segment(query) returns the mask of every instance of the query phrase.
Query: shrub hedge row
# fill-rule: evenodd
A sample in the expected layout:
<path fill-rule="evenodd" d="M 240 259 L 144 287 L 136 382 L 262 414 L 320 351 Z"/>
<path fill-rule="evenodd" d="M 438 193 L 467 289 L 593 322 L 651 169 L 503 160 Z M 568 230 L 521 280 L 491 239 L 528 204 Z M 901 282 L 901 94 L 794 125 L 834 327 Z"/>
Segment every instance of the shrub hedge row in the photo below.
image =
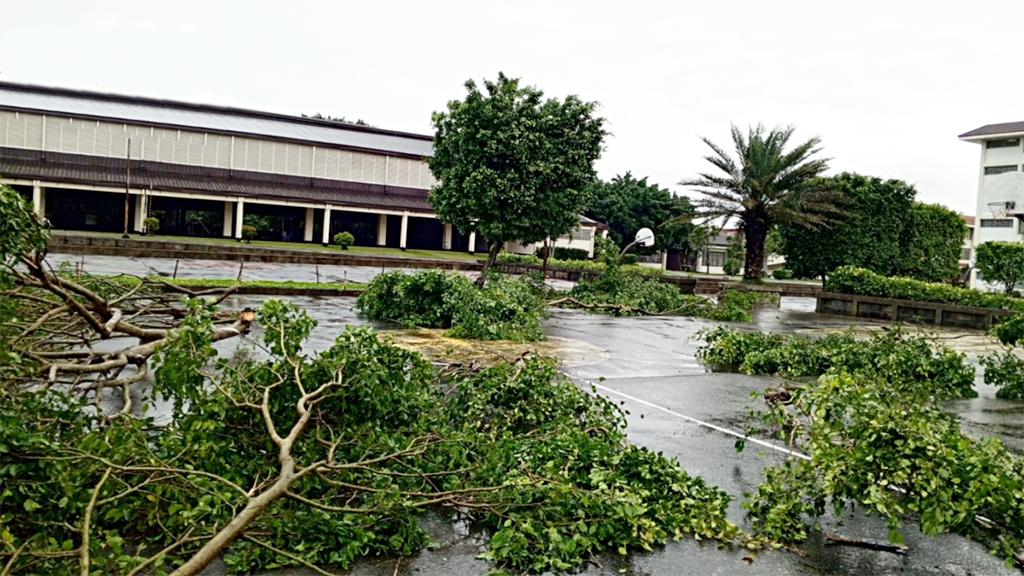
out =
<path fill-rule="evenodd" d="M 831 292 L 877 297 L 988 308 L 1006 309 L 1024 312 L 1024 299 L 952 286 L 947 284 L 926 282 L 905 277 L 887 277 L 866 269 L 850 266 L 844 266 L 838 268 L 828 276 L 825 285 L 825 290 Z"/>

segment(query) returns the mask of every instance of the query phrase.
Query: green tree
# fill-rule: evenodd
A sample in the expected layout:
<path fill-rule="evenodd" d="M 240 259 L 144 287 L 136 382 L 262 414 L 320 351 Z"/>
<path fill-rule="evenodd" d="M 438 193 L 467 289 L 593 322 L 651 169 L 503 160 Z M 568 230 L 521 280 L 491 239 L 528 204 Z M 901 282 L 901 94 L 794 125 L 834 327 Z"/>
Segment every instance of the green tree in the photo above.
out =
<path fill-rule="evenodd" d="M 828 222 L 827 214 L 834 210 L 834 195 L 817 179 L 828 167 L 828 159 L 818 157 L 820 141 L 817 136 L 788 149 L 794 127 L 776 128 L 767 132 L 763 125 L 757 125 L 745 134 L 734 125 L 731 132 L 736 158 L 707 138 L 702 139 L 713 151 L 705 159 L 724 174 L 701 173 L 697 178 L 681 181 L 681 185 L 693 187 L 704 196 L 695 202 L 696 217 L 706 219 L 739 220 L 745 236 L 745 278 L 760 279 L 764 264 L 764 242 L 772 225 L 790 223 L 814 226 Z"/>
<path fill-rule="evenodd" d="M 731 276 L 739 274 L 744 263 L 744 239 L 742 235 L 738 233 L 728 238 L 723 266 L 723 272 L 727 275 Z"/>
<path fill-rule="evenodd" d="M 541 90 L 499 73 L 497 81 L 484 81 L 483 92 L 472 79 L 466 82 L 467 95 L 464 100 L 449 101 L 446 111 L 433 113 L 434 153 L 426 162 L 439 182 L 430 192 L 429 199 L 440 219 L 465 231 L 476 230 L 491 245 L 484 271 L 490 267 L 506 241 L 536 242 L 570 232 L 578 226 L 578 217 L 587 206 L 595 174 L 593 163 L 599 157 L 604 137 L 604 119 L 596 115 L 597 104 L 570 95 L 563 100 L 544 98 Z"/>
<path fill-rule="evenodd" d="M 901 250 L 896 274 L 933 282 L 945 282 L 957 280 L 960 274 L 959 258 L 967 228 L 961 217 L 955 212 L 941 205 L 915 202 L 912 207 L 900 238 Z"/>
<path fill-rule="evenodd" d="M 842 265 L 851 265 L 868 269 L 887 276 L 895 274 L 899 268 L 902 235 L 916 194 L 914 187 L 901 180 L 888 180 L 852 173 L 844 173 L 822 179 L 820 185 L 835 192 L 843 213 L 835 215 L 832 221 L 823 226 L 809 227 L 793 222 L 781 224 L 779 228 L 782 239 L 781 253 L 786 259 L 786 267 L 799 277 L 820 277 L 823 282 L 831 271 Z"/>
<path fill-rule="evenodd" d="M 681 221 L 679 217 L 692 215 L 693 209 L 688 198 L 674 196 L 668 189 L 647 182 L 647 178 L 636 179 L 629 171 L 606 182 L 601 181 L 595 182 L 592 188 L 593 197 L 584 215 L 609 225 L 609 235 L 616 244 L 624 246 L 630 243 L 638 230 L 645 227 L 655 230 L 656 250 L 669 248 L 685 250 L 689 247 L 686 241 L 691 225 Z"/>
<path fill-rule="evenodd" d="M 989 241 L 976 246 L 976 268 L 983 276 L 985 281 L 1003 285 L 1004 293 L 1008 295 L 1012 293 L 1016 284 L 1024 280 L 1024 243 L 1018 242 L 996 241 Z"/>
<path fill-rule="evenodd" d="M 311 115 L 301 114 L 302 118 L 307 118 L 325 120 L 333 122 L 371 127 L 371 125 L 361 119 L 358 119 L 354 121 L 349 120 L 344 117 L 335 117 L 327 115 L 323 115 L 318 112 Z"/>
<path fill-rule="evenodd" d="M 706 272 L 710 270 L 710 265 L 708 261 L 708 250 L 715 235 L 715 229 L 705 223 L 700 225 L 696 225 L 691 229 L 687 239 L 688 244 L 692 251 L 694 259 L 698 257 L 702 257 L 707 266 Z"/>

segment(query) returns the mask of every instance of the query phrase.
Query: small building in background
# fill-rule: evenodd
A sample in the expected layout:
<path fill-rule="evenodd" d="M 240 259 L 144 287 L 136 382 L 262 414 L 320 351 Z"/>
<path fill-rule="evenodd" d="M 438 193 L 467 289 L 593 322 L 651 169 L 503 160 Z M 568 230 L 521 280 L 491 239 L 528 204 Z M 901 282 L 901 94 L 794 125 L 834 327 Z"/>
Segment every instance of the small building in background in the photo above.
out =
<path fill-rule="evenodd" d="M 980 148 L 976 213 L 976 222 L 970 243 L 970 258 L 966 259 L 970 265 L 973 261 L 974 247 L 987 241 L 1021 241 L 1021 227 L 1024 214 L 1024 121 L 987 125 L 960 135 L 962 141 L 978 144 Z M 986 284 L 975 270 L 970 270 L 969 286 L 983 289 L 996 289 Z"/>

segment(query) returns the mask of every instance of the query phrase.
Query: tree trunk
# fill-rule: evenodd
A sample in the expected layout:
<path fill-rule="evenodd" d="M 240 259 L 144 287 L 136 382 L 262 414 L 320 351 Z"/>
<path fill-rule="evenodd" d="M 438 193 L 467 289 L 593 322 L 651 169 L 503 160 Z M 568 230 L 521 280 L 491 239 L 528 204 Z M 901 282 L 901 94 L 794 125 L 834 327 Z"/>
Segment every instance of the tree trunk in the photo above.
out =
<path fill-rule="evenodd" d="M 745 260 L 744 279 L 756 280 L 760 280 L 764 265 L 764 245 L 768 230 L 767 224 L 760 219 L 744 220 L 744 228 L 746 248 L 745 255 Z"/>
<path fill-rule="evenodd" d="M 494 264 L 498 254 L 501 250 L 503 246 L 503 241 L 499 240 L 493 240 L 489 247 L 488 256 L 480 275 L 475 284 L 480 288 L 484 287 L 486 280 L 487 273 Z"/>
<path fill-rule="evenodd" d="M 547 277 L 549 253 L 550 251 L 548 241 L 549 240 L 545 238 L 543 246 L 543 253 L 542 274 L 545 279 Z"/>

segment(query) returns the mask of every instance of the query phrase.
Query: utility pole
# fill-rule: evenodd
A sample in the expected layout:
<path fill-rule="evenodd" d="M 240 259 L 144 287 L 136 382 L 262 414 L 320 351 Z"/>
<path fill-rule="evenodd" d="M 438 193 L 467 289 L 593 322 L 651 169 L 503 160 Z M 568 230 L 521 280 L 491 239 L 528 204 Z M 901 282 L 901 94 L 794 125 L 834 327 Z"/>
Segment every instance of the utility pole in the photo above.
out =
<path fill-rule="evenodd" d="M 124 228 L 122 238 L 127 240 L 129 237 L 129 223 L 130 201 L 130 175 L 131 171 L 130 164 L 130 153 L 131 139 L 130 136 L 127 140 L 126 159 L 126 171 L 125 192 L 124 215 Z"/>

